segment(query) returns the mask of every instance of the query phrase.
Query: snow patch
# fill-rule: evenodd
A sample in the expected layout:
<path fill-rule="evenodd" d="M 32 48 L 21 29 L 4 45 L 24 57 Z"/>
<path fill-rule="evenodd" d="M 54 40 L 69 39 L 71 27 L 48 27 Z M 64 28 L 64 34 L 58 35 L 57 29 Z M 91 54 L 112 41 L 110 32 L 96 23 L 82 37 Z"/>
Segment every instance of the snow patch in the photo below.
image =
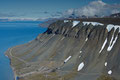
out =
<path fill-rule="evenodd" d="M 73 26 L 72 27 L 76 26 L 79 22 L 80 24 L 80 21 L 73 21 Z"/>
<path fill-rule="evenodd" d="M 64 20 L 64 24 L 65 23 L 69 22 L 69 20 Z"/>
<path fill-rule="evenodd" d="M 107 62 L 105 62 L 105 66 L 107 66 Z"/>
<path fill-rule="evenodd" d="M 119 33 L 120 31 L 120 26 L 111 24 L 108 24 L 110 25 L 106 25 L 108 26 L 106 27 L 109 33 L 113 27 L 114 28 L 116 32 L 117 27 L 118 29 L 119 27 Z"/>
<path fill-rule="evenodd" d="M 104 24 L 96 22 L 83 22 L 84 25 L 87 25 L 92 24 L 94 26 L 99 25 L 103 26 Z"/>
<path fill-rule="evenodd" d="M 85 41 L 86 41 L 87 43 L 88 39 L 87 37 Z"/>
<path fill-rule="evenodd" d="M 81 57 L 80 55 L 79 58 Z"/>
<path fill-rule="evenodd" d="M 82 70 L 82 69 L 84 66 L 84 62 L 80 63 L 78 67 L 78 71 Z"/>
<path fill-rule="evenodd" d="M 109 33 L 111 30 L 114 26 L 115 25 L 110 24 L 108 24 L 110 25 L 106 25 L 108 26 L 106 27 Z"/>
<path fill-rule="evenodd" d="M 109 70 L 108 73 L 110 76 L 112 74 L 112 70 Z"/>
<path fill-rule="evenodd" d="M 82 53 L 82 51 L 79 52 Z"/>
<path fill-rule="evenodd" d="M 72 56 L 69 56 L 68 58 L 64 60 L 65 64 Z"/>
<path fill-rule="evenodd" d="M 107 37 L 103 44 L 100 51 L 98 52 L 101 53 L 102 52 L 107 42 Z"/>

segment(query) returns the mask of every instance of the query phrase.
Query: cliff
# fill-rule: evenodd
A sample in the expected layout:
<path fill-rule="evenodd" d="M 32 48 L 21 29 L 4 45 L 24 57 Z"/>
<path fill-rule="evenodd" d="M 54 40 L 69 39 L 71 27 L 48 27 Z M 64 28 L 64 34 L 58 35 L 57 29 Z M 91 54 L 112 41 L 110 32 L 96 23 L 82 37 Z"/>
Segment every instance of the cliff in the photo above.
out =
<path fill-rule="evenodd" d="M 7 56 L 11 59 L 11 66 L 14 67 L 14 71 L 19 78 L 19 80 L 105 80 L 100 78 L 108 76 L 110 79 L 108 80 L 120 80 L 120 60 L 120 30 L 120 26 L 109 24 L 104 24 L 96 22 L 84 22 L 72 20 L 59 20 L 55 22 L 49 25 L 47 31 L 42 34 L 41 34 L 34 40 L 26 44 L 17 46 L 10 49 L 6 52 Z"/>

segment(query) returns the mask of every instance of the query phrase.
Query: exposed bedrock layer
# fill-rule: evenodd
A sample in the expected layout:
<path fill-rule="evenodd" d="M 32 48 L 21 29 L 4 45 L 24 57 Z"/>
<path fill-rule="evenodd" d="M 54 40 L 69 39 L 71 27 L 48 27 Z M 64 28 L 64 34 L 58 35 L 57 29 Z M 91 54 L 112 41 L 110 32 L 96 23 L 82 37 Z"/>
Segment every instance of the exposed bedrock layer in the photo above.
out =
<path fill-rule="evenodd" d="M 86 24 L 86 25 L 81 22 L 78 23 L 70 20 L 69 21 L 61 20 L 56 22 L 55 22 L 50 25 L 45 33 L 41 34 L 34 40 L 26 44 L 18 46 L 11 48 L 6 52 L 7 56 L 11 59 L 11 65 L 14 69 L 15 74 L 18 76 L 19 80 L 97 80 L 97 78 L 100 80 L 99 77 L 103 75 L 105 75 L 115 79 L 115 80 L 120 80 L 120 37 L 119 28 L 120 27 L 116 28 L 107 29 L 107 25 L 100 25 Z M 114 79 L 110 79 L 113 80 L 114 80 Z"/>

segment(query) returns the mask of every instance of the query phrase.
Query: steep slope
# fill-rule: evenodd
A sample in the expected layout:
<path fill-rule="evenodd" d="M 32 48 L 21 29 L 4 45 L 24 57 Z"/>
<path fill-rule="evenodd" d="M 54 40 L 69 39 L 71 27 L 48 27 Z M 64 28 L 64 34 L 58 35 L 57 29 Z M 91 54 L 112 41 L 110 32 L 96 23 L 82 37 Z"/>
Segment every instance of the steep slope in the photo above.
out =
<path fill-rule="evenodd" d="M 10 49 L 6 52 L 7 56 L 11 59 L 11 65 L 14 69 L 15 74 L 17 75 L 20 80 L 97 80 L 100 76 L 105 75 L 112 77 L 113 77 L 117 80 L 120 80 L 120 60 L 120 32 L 120 26 L 110 25 L 106 25 L 96 22 L 84 22 L 68 20 L 60 20 L 53 23 L 49 26 L 47 31 L 45 33 L 41 34 L 34 40 L 26 44 L 18 46 L 15 47 Z"/>

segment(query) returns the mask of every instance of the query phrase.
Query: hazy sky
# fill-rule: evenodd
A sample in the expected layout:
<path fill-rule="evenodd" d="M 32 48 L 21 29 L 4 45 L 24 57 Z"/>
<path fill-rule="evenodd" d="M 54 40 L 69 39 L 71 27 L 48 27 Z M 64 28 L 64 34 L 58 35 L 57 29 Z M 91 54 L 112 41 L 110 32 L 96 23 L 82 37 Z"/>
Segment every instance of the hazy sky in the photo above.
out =
<path fill-rule="evenodd" d="M 58 13 L 63 12 L 69 9 L 74 8 L 79 8 L 84 6 L 93 1 L 97 1 L 95 0 L 0 0 L 0 18 L 40 18 L 49 17 L 54 14 L 60 14 Z M 102 1 L 108 4 L 120 4 L 120 0 L 104 0 Z"/>

